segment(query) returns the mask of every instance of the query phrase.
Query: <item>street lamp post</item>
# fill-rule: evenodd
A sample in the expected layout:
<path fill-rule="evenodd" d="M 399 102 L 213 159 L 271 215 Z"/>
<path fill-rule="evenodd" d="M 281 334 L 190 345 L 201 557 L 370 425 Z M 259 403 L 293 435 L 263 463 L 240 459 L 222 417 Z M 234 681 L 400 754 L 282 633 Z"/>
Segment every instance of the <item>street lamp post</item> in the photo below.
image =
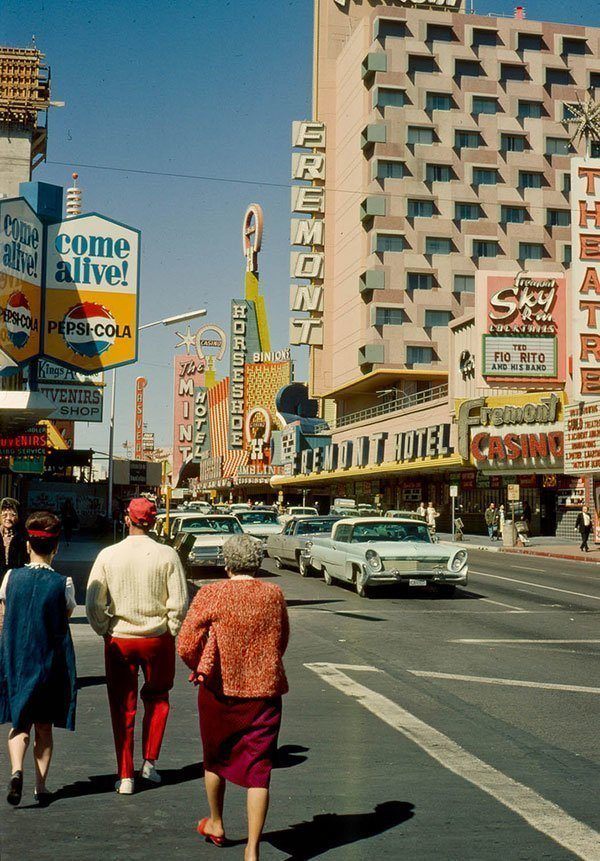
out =
<path fill-rule="evenodd" d="M 109 432 L 108 467 L 108 481 L 107 516 L 112 519 L 113 495 L 114 465 L 114 436 L 117 368 L 112 370 L 112 379 L 111 402 Z M 138 327 L 138 332 L 160 325 L 167 326 L 183 322 L 203 316 L 207 313 L 205 309 L 198 310 L 189 312 L 151 322 Z"/>

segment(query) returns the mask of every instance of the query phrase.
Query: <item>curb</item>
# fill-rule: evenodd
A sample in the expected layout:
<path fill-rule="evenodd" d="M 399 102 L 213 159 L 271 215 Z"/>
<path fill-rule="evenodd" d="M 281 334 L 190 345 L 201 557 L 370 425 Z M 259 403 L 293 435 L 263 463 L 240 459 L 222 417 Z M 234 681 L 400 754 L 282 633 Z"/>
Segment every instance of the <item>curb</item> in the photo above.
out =
<path fill-rule="evenodd" d="M 510 553 L 515 555 L 567 560 L 579 562 L 586 564 L 593 564 L 600 565 L 600 558 L 592 558 L 580 556 L 572 554 L 562 554 L 539 550 L 529 549 L 522 549 L 499 547 L 492 547 L 484 545 L 475 545 L 467 544 L 468 549 L 496 553 Z"/>

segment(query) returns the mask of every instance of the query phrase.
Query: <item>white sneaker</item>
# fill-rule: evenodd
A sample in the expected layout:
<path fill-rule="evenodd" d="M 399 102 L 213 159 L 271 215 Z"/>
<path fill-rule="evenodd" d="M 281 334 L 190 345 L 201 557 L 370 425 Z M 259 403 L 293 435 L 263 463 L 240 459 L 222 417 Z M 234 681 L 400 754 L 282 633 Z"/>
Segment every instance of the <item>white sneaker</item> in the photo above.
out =
<path fill-rule="evenodd" d="M 143 779 L 156 784 L 160 784 L 162 779 L 160 774 L 156 769 L 154 763 L 145 759 L 140 775 Z"/>
<path fill-rule="evenodd" d="M 134 778 L 122 778 L 124 779 L 117 780 L 115 784 L 115 789 L 117 793 L 126 795 L 130 795 L 134 793 Z"/>

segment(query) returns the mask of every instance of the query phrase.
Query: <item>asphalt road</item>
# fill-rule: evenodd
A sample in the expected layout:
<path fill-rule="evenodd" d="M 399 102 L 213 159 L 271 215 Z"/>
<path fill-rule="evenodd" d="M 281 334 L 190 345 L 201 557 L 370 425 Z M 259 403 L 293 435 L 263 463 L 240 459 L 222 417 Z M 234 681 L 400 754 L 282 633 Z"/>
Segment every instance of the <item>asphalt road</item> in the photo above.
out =
<path fill-rule="evenodd" d="M 296 572 L 278 571 L 267 561 L 265 574 L 285 589 L 292 621 L 292 638 L 286 662 L 292 690 L 286 699 L 279 769 L 274 773 L 272 803 L 261 859 L 387 859 L 481 861 L 488 859 L 600 859 L 600 746 L 598 742 L 600 566 L 470 551 L 471 583 L 450 600 L 416 587 L 407 594 L 389 591 L 361 600 L 349 588 L 301 578 Z M 48 810 L 38 810 L 24 797 L 25 809 L 2 809 L 3 858 L 60 859 L 143 859 L 189 857 L 241 858 L 244 829 L 244 795 L 234 786 L 229 792 L 227 829 L 235 844 L 219 852 L 198 840 L 193 825 L 204 810 L 194 693 L 181 666 L 173 696 L 173 708 L 161 762 L 166 784 L 128 798 L 113 794 L 114 768 L 100 644 L 79 613 L 73 624 L 81 686 L 76 734 L 57 733 L 57 749 L 51 783 L 59 792 Z M 81 580 L 86 566 L 73 565 Z M 2 773 L 8 772 L 3 752 Z"/>

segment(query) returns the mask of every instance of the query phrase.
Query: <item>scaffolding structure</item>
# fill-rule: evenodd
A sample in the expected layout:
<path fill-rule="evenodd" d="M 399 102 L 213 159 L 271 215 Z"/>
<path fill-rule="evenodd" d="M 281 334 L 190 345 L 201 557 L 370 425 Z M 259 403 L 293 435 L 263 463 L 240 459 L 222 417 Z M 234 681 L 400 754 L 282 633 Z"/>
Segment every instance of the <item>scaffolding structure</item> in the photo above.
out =
<path fill-rule="evenodd" d="M 48 109 L 50 105 L 50 68 L 43 63 L 44 55 L 37 48 L 25 49 L 6 47 L 0 47 L 0 130 L 11 131 L 18 129 L 32 133 L 31 164 L 32 170 L 46 159 Z"/>

